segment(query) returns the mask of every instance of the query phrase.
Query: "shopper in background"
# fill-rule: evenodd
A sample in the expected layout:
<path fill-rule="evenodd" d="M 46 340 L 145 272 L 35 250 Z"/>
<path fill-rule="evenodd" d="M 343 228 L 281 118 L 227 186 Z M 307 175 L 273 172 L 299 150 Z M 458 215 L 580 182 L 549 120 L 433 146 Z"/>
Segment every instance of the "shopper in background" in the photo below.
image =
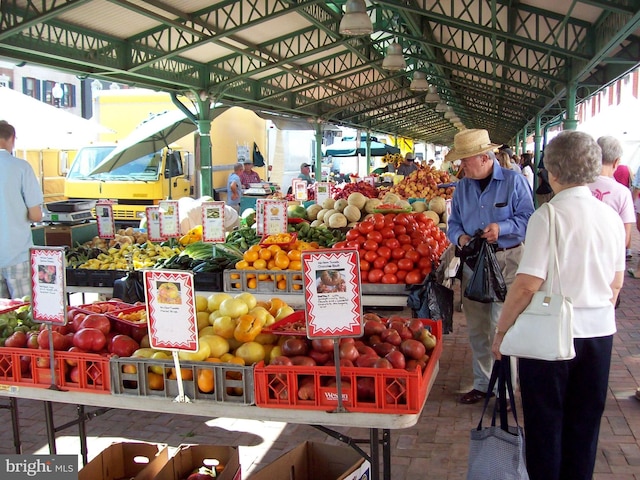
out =
<path fill-rule="evenodd" d="M 403 163 L 397 168 L 396 173 L 398 175 L 402 175 L 405 177 L 409 176 L 410 174 L 418 169 L 417 165 L 415 163 L 415 156 L 412 152 L 408 152 L 405 156 Z"/>
<path fill-rule="evenodd" d="M 457 184 L 454 192 L 447 234 L 450 241 L 459 247 L 464 247 L 478 229 L 483 231 L 482 237 L 495 246 L 496 256 L 507 286 L 513 281 L 523 249 L 522 244 L 524 240 L 528 220 L 534 210 L 532 195 L 525 178 L 517 172 L 500 167 L 493 150 L 497 145 L 491 144 L 487 130 L 469 129 L 457 133 L 454 138 L 454 147 L 446 156 L 451 162 L 461 158 L 464 177 Z M 474 404 L 484 399 L 487 393 L 493 358 L 491 351 L 495 328 L 503 304 L 499 302 L 491 303 L 482 303 L 470 300 L 463 296 L 462 303 L 467 325 L 472 354 L 473 378 L 473 388 L 459 399 L 462 404 Z M 471 268 L 463 263 L 462 278 L 462 291 L 464 291 L 472 274 Z"/>
<path fill-rule="evenodd" d="M 632 197 L 634 200 L 634 206 L 636 217 L 636 228 L 640 233 L 640 167 L 639 167 L 633 179 L 632 184 Z M 635 269 L 631 269 L 627 270 L 629 275 L 635 278 L 640 278 L 640 258 L 639 258 Z M 636 396 L 640 401 L 640 389 L 636 392 Z"/>
<path fill-rule="evenodd" d="M 531 188 L 533 195 L 534 181 L 534 173 L 533 155 L 530 153 L 524 153 L 521 158 L 521 167 L 522 173 L 525 177 Z"/>
<path fill-rule="evenodd" d="M 249 160 L 245 160 L 243 170 L 239 175 L 243 187 L 246 189 L 250 188 L 250 183 L 261 183 L 262 181 L 258 173 L 253 170 L 253 163 Z"/>
<path fill-rule="evenodd" d="M 538 186 L 535 192 L 536 202 L 537 206 L 539 206 L 553 198 L 554 194 L 553 190 L 549 182 L 548 177 L 548 173 L 544 166 L 544 151 L 540 157 L 537 174 L 538 178 Z"/>
<path fill-rule="evenodd" d="M 240 175 L 241 175 L 245 167 L 240 163 L 234 164 L 234 171 L 229 175 L 227 183 L 227 205 L 231 207 L 239 213 L 240 213 L 240 206 L 242 195 L 242 183 Z"/>
<path fill-rule="evenodd" d="M 300 169 L 300 174 L 298 175 L 298 179 L 301 179 L 306 181 L 308 185 L 314 184 L 315 180 L 315 179 L 310 176 L 311 169 L 311 165 L 305 162 L 301 164 Z"/>
<path fill-rule="evenodd" d="M 626 235 L 626 246 L 627 258 L 631 257 L 630 243 L 631 241 L 631 230 L 635 223 L 635 215 L 633 201 L 631 193 L 628 187 L 625 187 L 616 181 L 613 177 L 614 172 L 618 166 L 623 152 L 622 146 L 618 140 L 611 136 L 603 136 L 596 140 L 602 151 L 602 169 L 600 174 L 594 182 L 588 185 L 593 195 L 597 198 L 613 208 L 623 221 Z"/>
<path fill-rule="evenodd" d="M 615 170 L 613 174 L 613 178 L 621 184 L 625 186 L 630 189 L 632 188 L 634 177 L 630 170 L 629 170 L 628 166 L 620 163 Z"/>
<path fill-rule="evenodd" d="M 554 138 L 545 148 L 545 159 L 550 183 L 555 195 L 550 201 L 556 210 L 557 246 L 557 272 L 552 291 L 571 298 L 573 305 L 573 332 L 576 358 L 566 361 L 547 361 L 519 358 L 519 378 L 524 417 L 527 469 L 531 480 L 592 480 L 595 462 L 600 424 L 606 401 L 613 339 L 616 329 L 614 305 L 623 283 L 625 261 L 624 254 L 625 233 L 622 221 L 612 209 L 593 197 L 587 185 L 596 179 L 601 169 L 601 151 L 594 139 L 584 132 L 564 131 Z M 529 303 L 535 292 L 541 289 L 548 275 L 549 241 L 549 211 L 540 207 L 531 217 L 527 231 L 524 251 L 516 277 L 507 295 L 498 324 L 492 350 L 496 358 L 501 358 L 500 345 L 506 332 Z"/>
<path fill-rule="evenodd" d="M 31 166 L 26 161 L 11 155 L 14 149 L 16 135 L 15 128 L 3 119 L 0 123 L 0 167 L 2 171 L 0 178 L 0 252 L 0 298 L 20 298 L 31 294 L 31 282 L 29 258 L 29 248 L 33 245 L 31 229 L 31 222 L 38 222 L 42 220 L 42 210 L 43 196 L 40 186 Z"/>

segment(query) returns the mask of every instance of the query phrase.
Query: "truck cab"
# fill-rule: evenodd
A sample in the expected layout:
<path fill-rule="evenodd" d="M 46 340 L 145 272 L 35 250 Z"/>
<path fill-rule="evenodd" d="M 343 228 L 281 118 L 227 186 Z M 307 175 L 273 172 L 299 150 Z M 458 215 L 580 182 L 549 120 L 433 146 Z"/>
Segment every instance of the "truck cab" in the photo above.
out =
<path fill-rule="evenodd" d="M 189 175 L 190 153 L 174 149 L 164 148 L 156 152 L 148 154 L 114 167 L 107 172 L 92 173 L 109 155 L 117 147 L 113 145 L 94 145 L 80 148 L 70 168 L 65 181 L 65 196 L 71 199 L 111 200 L 115 202 L 113 206 L 114 219 L 120 225 L 137 225 L 143 216 L 147 207 L 157 205 L 159 201 L 166 199 L 177 199 L 194 194 L 193 175 Z"/>

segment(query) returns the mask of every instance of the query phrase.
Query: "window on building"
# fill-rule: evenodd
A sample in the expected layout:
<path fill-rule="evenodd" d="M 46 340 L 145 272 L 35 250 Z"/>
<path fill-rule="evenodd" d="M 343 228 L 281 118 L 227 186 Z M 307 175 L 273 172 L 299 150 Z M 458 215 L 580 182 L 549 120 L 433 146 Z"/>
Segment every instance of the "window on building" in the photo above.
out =
<path fill-rule="evenodd" d="M 23 92 L 24 94 L 40 100 L 41 96 L 40 87 L 40 81 L 34 78 L 30 77 L 23 77 Z"/>
<path fill-rule="evenodd" d="M 61 86 L 64 93 L 61 102 L 61 106 L 69 108 L 76 106 L 76 86 L 72 84 L 64 83 Z"/>
<path fill-rule="evenodd" d="M 54 98 L 52 94 L 52 91 L 55 84 L 55 82 L 47 80 L 43 81 L 43 94 L 42 101 L 51 105 L 54 105 Z"/>

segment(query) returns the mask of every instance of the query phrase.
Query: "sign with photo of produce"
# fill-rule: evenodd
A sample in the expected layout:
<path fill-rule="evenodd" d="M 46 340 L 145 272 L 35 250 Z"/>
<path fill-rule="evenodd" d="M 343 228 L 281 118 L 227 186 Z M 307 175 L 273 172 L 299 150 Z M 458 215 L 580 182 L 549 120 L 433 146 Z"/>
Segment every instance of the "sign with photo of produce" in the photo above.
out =
<path fill-rule="evenodd" d="M 65 264 L 64 247 L 39 247 L 30 249 L 30 259 L 32 294 L 32 316 L 34 321 L 41 322 L 48 322 L 58 325 L 65 325 L 67 321 L 66 309 L 65 278 Z"/>
<path fill-rule="evenodd" d="M 98 236 L 103 239 L 115 239 L 115 222 L 113 212 L 113 208 L 111 202 L 98 202 L 95 206 L 96 216 L 97 220 Z"/>
<path fill-rule="evenodd" d="M 204 242 L 213 243 L 225 243 L 225 230 L 224 226 L 225 216 L 225 202 L 218 201 L 216 202 L 204 202 L 201 207 L 202 215 L 203 239 Z"/>
<path fill-rule="evenodd" d="M 277 200 L 265 199 L 262 214 L 263 215 L 262 219 L 258 218 L 258 223 L 262 220 L 264 227 L 264 234 L 268 235 L 273 234 L 283 233 L 287 232 L 287 223 L 288 219 L 287 214 L 287 201 L 283 200 Z"/>
<path fill-rule="evenodd" d="M 147 230 L 148 240 L 152 242 L 161 242 L 166 239 L 161 235 L 160 224 L 160 213 L 158 207 L 148 207 L 144 210 L 146 211 L 147 225 Z"/>
<path fill-rule="evenodd" d="M 159 214 L 160 224 L 160 232 L 161 236 L 167 238 L 181 236 L 180 229 L 179 214 L 177 201 L 168 200 L 166 201 L 160 201 L 158 205 L 160 216 Z"/>
<path fill-rule="evenodd" d="M 325 200 L 331 198 L 331 183 L 327 182 L 316 182 L 316 203 L 321 206 Z"/>
<path fill-rule="evenodd" d="M 308 201 L 307 185 L 307 181 L 300 179 L 294 179 L 292 182 L 292 190 L 296 201 Z"/>
<path fill-rule="evenodd" d="M 303 251 L 301 257 L 303 272 L 308 338 L 360 337 L 363 333 L 359 259 L 357 250 L 345 248 L 337 250 L 324 249 Z"/>
<path fill-rule="evenodd" d="M 198 342 L 193 273 L 178 271 L 145 270 L 144 277 L 146 302 L 148 306 L 148 322 L 150 345 L 152 349 L 179 350 L 194 352 L 198 350 Z"/>

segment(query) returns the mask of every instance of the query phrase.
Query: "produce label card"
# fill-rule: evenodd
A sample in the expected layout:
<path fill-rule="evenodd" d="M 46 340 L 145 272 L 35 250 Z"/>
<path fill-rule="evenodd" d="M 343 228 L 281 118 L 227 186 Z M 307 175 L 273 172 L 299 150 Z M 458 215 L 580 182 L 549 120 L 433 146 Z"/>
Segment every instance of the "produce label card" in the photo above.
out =
<path fill-rule="evenodd" d="M 359 257 L 356 249 L 333 249 L 302 251 L 302 257 L 307 333 L 307 338 L 360 337 L 363 333 Z"/>
<path fill-rule="evenodd" d="M 224 227 L 225 213 L 225 202 L 218 201 L 216 202 L 203 202 L 201 207 L 203 232 L 203 241 L 211 243 L 225 243 L 225 231 Z"/>
<path fill-rule="evenodd" d="M 371 176 L 365 176 L 363 180 L 364 182 L 368 183 L 373 187 L 375 187 L 375 177 Z"/>
<path fill-rule="evenodd" d="M 35 247 L 30 249 L 30 261 L 32 292 L 32 314 L 34 321 L 43 322 L 50 322 L 57 325 L 65 325 L 67 321 L 66 308 L 66 299 L 65 262 L 64 247 Z"/>
<path fill-rule="evenodd" d="M 327 182 L 317 182 L 316 185 L 316 203 L 321 206 L 325 200 L 331 197 L 331 183 Z"/>
<path fill-rule="evenodd" d="M 264 204 L 264 234 L 268 235 L 288 232 L 287 231 L 287 201 L 283 200 L 275 200 L 265 199 Z"/>
<path fill-rule="evenodd" d="M 307 188 L 307 181 L 300 179 L 294 179 L 292 182 L 292 190 L 296 201 L 307 201 L 308 197 Z"/>
<path fill-rule="evenodd" d="M 264 209 L 264 205 L 265 199 L 256 199 L 256 234 L 261 236 L 265 234 L 264 225 L 265 225 L 264 214 L 265 210 Z"/>
<path fill-rule="evenodd" d="M 112 204 L 110 203 L 99 202 L 95 206 L 99 239 L 100 238 L 105 239 L 115 239 L 115 223 Z"/>
<path fill-rule="evenodd" d="M 148 207 L 145 209 L 147 220 L 147 231 L 148 239 L 153 242 L 161 242 L 166 239 L 161 235 L 160 224 L 160 213 L 158 207 Z"/>
<path fill-rule="evenodd" d="M 149 270 L 145 270 L 144 274 L 150 346 L 157 349 L 181 350 L 194 352 L 198 350 L 198 335 L 196 315 L 193 272 Z"/>
<path fill-rule="evenodd" d="M 167 237 L 177 237 L 181 236 L 179 220 L 178 203 L 177 201 L 160 201 L 158 205 L 160 216 L 160 231 L 162 236 Z"/>

